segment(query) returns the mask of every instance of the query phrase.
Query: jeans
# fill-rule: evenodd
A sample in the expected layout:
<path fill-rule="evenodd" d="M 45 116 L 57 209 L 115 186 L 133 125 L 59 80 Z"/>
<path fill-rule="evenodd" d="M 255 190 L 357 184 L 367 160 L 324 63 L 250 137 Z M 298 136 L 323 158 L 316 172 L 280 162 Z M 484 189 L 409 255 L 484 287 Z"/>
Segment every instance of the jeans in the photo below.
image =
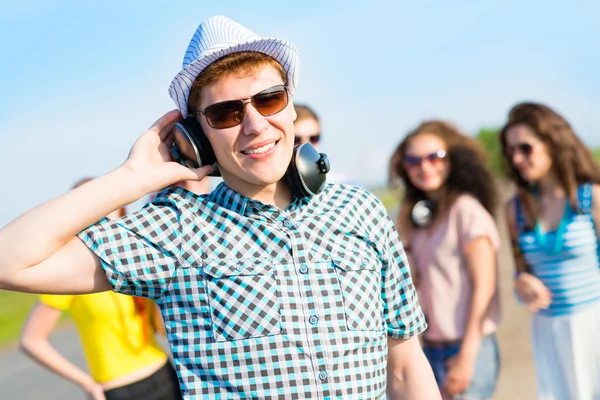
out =
<path fill-rule="evenodd" d="M 496 388 L 500 365 L 500 361 L 498 345 L 495 334 L 491 334 L 483 337 L 474 368 L 474 374 L 467 390 L 453 398 L 456 400 L 486 400 L 492 398 Z M 458 353 L 460 349 L 461 341 L 449 344 L 443 344 L 432 346 L 424 344 L 423 349 L 425 354 L 431 365 L 437 383 L 440 388 L 444 385 L 447 373 L 445 362 L 450 358 Z"/>

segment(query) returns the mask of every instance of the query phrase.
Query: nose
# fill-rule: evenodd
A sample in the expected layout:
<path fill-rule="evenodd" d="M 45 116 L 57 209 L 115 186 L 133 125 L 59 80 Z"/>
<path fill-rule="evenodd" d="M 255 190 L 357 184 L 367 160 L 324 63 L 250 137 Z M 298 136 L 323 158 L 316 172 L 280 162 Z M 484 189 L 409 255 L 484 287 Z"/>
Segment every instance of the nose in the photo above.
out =
<path fill-rule="evenodd" d="M 245 134 L 250 135 L 259 135 L 265 131 L 268 127 L 269 123 L 266 118 L 257 111 L 252 104 L 249 102 L 245 104 L 244 117 L 242 125 Z"/>
<path fill-rule="evenodd" d="M 419 165 L 420 170 L 424 172 L 428 172 L 434 169 L 433 163 L 430 160 L 424 159 Z"/>
<path fill-rule="evenodd" d="M 510 161 L 513 165 L 517 165 L 522 164 L 525 159 L 525 158 L 521 151 L 515 150 L 510 157 Z"/>

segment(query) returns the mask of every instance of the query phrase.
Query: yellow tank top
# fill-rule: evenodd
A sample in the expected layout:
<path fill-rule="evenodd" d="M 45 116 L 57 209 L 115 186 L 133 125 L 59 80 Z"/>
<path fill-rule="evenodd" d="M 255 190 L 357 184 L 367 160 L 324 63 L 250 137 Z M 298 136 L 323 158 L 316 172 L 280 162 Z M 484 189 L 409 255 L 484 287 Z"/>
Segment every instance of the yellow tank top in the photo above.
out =
<path fill-rule="evenodd" d="M 90 372 L 96 382 L 101 383 L 126 375 L 161 360 L 166 360 L 167 356 L 155 340 L 148 316 L 152 314 L 154 304 L 149 299 L 146 307 L 148 311 L 144 319 L 136 310 L 132 297 L 109 291 L 86 295 L 40 295 L 41 302 L 51 307 L 69 311 L 77 326 Z M 147 335 L 143 334 L 147 328 Z"/>

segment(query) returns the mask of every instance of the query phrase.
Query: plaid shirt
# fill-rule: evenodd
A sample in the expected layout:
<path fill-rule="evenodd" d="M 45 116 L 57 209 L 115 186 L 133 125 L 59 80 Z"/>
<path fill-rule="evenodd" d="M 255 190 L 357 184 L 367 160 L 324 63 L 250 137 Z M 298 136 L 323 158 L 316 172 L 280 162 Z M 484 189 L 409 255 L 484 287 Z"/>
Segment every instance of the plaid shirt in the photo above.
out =
<path fill-rule="evenodd" d="M 411 279 L 403 248 L 383 206 L 372 194 L 352 186 L 329 185 L 317 196 L 296 200 L 285 210 L 244 197 L 221 183 L 210 195 L 197 196 L 181 188 L 168 189 L 140 211 L 116 221 L 103 220 L 81 232 L 78 237 L 101 258 L 108 278 L 117 292 L 153 298 L 161 308 L 184 398 L 258 398 L 262 399 L 301 398 L 339 398 L 384 399 L 386 387 L 387 337 L 409 338 L 425 330 L 426 326 Z"/>

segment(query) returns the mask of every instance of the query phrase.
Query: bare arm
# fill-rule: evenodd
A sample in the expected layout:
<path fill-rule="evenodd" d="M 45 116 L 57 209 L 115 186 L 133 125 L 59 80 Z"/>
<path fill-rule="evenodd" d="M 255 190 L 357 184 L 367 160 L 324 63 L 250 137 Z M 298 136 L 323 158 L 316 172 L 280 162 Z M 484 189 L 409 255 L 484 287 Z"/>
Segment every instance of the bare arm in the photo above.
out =
<path fill-rule="evenodd" d="M 481 340 L 483 323 L 486 317 L 486 313 L 496 289 L 496 252 L 488 236 L 477 238 L 468 243 L 464 250 L 467 263 L 467 267 L 472 286 L 472 295 L 470 301 L 470 309 L 465 334 L 460 352 L 462 356 L 470 358 L 474 360 L 478 353 Z"/>
<path fill-rule="evenodd" d="M 550 305 L 552 298 L 552 294 L 548 288 L 535 276 L 529 272 L 529 268 L 526 264 L 518 243 L 518 230 L 516 220 L 516 212 L 513 201 L 509 201 L 506 206 L 506 219 L 511 241 L 512 252 L 514 257 L 516 278 L 515 279 L 515 287 L 517 294 L 527 305 L 530 310 L 535 312 L 540 309 L 545 309 Z"/>
<path fill-rule="evenodd" d="M 100 260 L 75 236 L 82 230 L 111 212 L 130 203 L 151 192 L 183 180 L 200 180 L 210 172 L 210 166 L 192 170 L 170 161 L 170 133 L 174 122 L 180 118 L 179 112 L 170 112 L 157 121 L 152 127 L 141 136 L 133 147 L 127 160 L 122 166 L 107 174 L 27 212 L 0 230 L 0 289 L 45 293 L 90 293 L 109 289 L 109 284 L 103 275 Z"/>
<path fill-rule="evenodd" d="M 102 389 L 93 379 L 90 375 L 69 361 L 64 356 L 54 349 L 48 340 L 58 321 L 62 311 L 44 304 L 38 302 L 31 311 L 22 331 L 20 339 L 20 347 L 23 351 L 40 364 L 55 373 L 71 381 L 79 386 L 88 393 L 95 399 L 102 399 L 104 398 Z"/>
<path fill-rule="evenodd" d="M 415 400 L 419 399 L 428 400 L 432 400 L 441 399 L 439 391 L 429 363 L 425 357 L 417 337 L 413 337 L 409 339 L 397 339 L 388 337 L 388 365 L 387 390 L 389 399 L 394 400 Z"/>
<path fill-rule="evenodd" d="M 472 286 L 472 294 L 470 300 L 470 306 L 465 333 L 459 353 L 448 361 L 448 374 L 443 390 L 451 395 L 460 393 L 467 389 L 474 373 L 475 363 L 478 355 L 483 334 L 483 325 L 487 311 L 496 288 L 496 252 L 489 237 L 483 236 L 470 241 L 464 248 L 468 271 Z"/>
<path fill-rule="evenodd" d="M 139 190 L 131 190 L 133 175 L 122 169 L 118 169 L 54 199 L 42 204 L 20 216 L 0 231 L 0 284 L 3 289 L 44 293 L 86 293 L 109 290 L 110 286 L 104 275 L 98 257 L 75 236 L 82 230 L 116 209 L 136 200 L 144 194 Z"/>

